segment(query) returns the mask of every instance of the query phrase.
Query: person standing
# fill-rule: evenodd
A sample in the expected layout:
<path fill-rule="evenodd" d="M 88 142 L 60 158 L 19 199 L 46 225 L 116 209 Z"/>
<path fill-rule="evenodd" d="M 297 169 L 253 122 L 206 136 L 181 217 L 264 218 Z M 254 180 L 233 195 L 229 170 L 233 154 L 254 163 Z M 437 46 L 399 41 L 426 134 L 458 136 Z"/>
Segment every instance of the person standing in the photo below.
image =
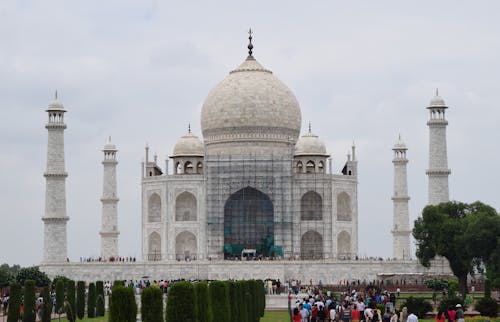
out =
<path fill-rule="evenodd" d="M 408 316 L 407 321 L 405 322 L 418 322 L 418 318 L 412 311 Z"/>
<path fill-rule="evenodd" d="M 464 322 L 464 313 L 461 304 L 457 304 L 456 306 L 456 310 L 455 319 L 457 322 Z"/>

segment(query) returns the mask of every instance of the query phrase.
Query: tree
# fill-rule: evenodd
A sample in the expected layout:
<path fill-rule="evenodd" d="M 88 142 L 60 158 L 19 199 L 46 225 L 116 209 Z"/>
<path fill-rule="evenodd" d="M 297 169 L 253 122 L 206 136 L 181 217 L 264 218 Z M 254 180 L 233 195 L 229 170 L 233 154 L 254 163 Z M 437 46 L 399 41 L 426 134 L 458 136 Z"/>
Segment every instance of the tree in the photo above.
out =
<path fill-rule="evenodd" d="M 458 278 L 461 295 L 465 297 L 467 290 L 467 275 L 473 271 L 474 265 L 490 262 L 493 251 L 491 245 L 496 245 L 498 234 L 494 235 L 497 229 L 498 215 L 494 208 L 479 202 L 468 204 L 457 202 L 448 202 L 437 205 L 430 205 L 424 208 L 422 216 L 415 221 L 413 232 L 417 245 L 417 257 L 423 266 L 429 267 L 432 259 L 439 255 L 446 258 L 454 275 Z M 481 224 L 484 220 L 494 226 L 485 226 Z M 477 245 L 484 245 L 483 249 L 479 250 Z"/>
<path fill-rule="evenodd" d="M 7 268 L 3 265 L 1 266 L 0 267 L 0 288 L 3 287 L 7 287 L 14 279 L 14 277 L 12 273 L 8 267 L 7 265 Z"/>
<path fill-rule="evenodd" d="M 55 312 L 59 314 L 63 313 L 64 309 L 64 301 L 65 295 L 64 282 L 61 280 L 57 280 L 56 285 L 56 291 L 55 289 L 56 295 Z"/>
<path fill-rule="evenodd" d="M 112 292 L 110 296 L 110 311 L 109 322 L 135 322 L 137 318 L 137 306 L 135 300 L 135 296 L 133 291 L 131 288 L 119 285 L 117 285 L 112 288 Z"/>
<path fill-rule="evenodd" d="M 75 286 L 75 282 L 72 280 L 67 280 L 65 284 L 66 286 L 66 298 L 67 302 L 65 306 L 65 310 L 67 317 L 67 318 L 70 322 L 74 322 L 76 319 L 76 311 Z"/>
<path fill-rule="evenodd" d="M 36 318 L 35 303 L 36 299 L 35 290 L 35 282 L 32 280 L 26 280 L 24 286 L 24 305 L 23 322 L 35 322 Z"/>
<path fill-rule="evenodd" d="M 163 322 L 163 291 L 157 286 L 156 285 L 143 289 L 141 296 L 141 317 L 143 322 Z"/>
<path fill-rule="evenodd" d="M 85 308 L 85 282 L 83 281 L 78 281 L 77 284 L 76 305 L 76 314 L 78 318 L 80 320 L 84 318 Z"/>
<path fill-rule="evenodd" d="M 176 282 L 170 287 L 167 298 L 166 313 L 166 322 L 175 322 L 179 321 L 188 322 L 194 322 L 196 318 L 195 299 L 195 294 L 194 287 L 191 282 L 183 281 L 179 281 L 181 282 Z M 217 321 L 223 321 L 222 319 Z"/>
<path fill-rule="evenodd" d="M 40 322 L 50 322 L 51 320 L 52 310 L 53 308 L 52 301 L 50 293 L 50 286 L 48 286 L 43 288 L 42 297 L 43 297 L 42 308 L 42 321 Z"/>
<path fill-rule="evenodd" d="M 426 313 L 432 311 L 432 305 L 423 298 L 416 298 L 412 296 L 410 296 L 401 306 L 401 308 L 406 307 L 407 307 L 409 313 L 413 313 L 422 318 L 426 316 Z"/>
<path fill-rule="evenodd" d="M 209 285 L 209 296 L 211 300 L 211 309 L 213 321 L 227 322 L 231 322 L 231 313 L 230 309 L 229 296 L 229 290 L 226 283 L 219 281 L 212 281 Z"/>
<path fill-rule="evenodd" d="M 105 302 L 104 285 L 103 281 L 97 281 L 96 284 L 96 315 L 97 317 L 106 315 L 105 314 Z"/>
<path fill-rule="evenodd" d="M 246 293 L 246 281 L 238 281 L 236 282 L 237 288 L 237 304 L 239 308 L 238 312 L 237 321 L 242 322 L 248 322 L 247 306 L 247 302 L 245 297 Z"/>
<path fill-rule="evenodd" d="M 31 267 L 21 268 L 18 272 L 16 278 L 16 280 L 19 284 L 24 285 L 25 280 L 33 280 L 35 283 L 36 287 L 44 287 L 49 285 L 50 284 L 50 280 L 47 275 L 43 272 L 40 271 L 38 266 L 33 266 Z"/>
<path fill-rule="evenodd" d="M 22 293 L 21 285 L 16 282 L 14 282 L 10 284 L 10 292 L 8 312 L 7 322 L 18 322 L 20 313 L 20 309 Z"/>
<path fill-rule="evenodd" d="M 88 294 L 87 309 L 87 315 L 89 318 L 93 318 L 95 317 L 96 303 L 96 294 L 95 285 L 94 283 L 90 283 L 89 286 Z"/>
<path fill-rule="evenodd" d="M 205 282 L 199 282 L 195 284 L 196 301 L 197 321 L 200 322 L 206 322 L 210 321 L 210 316 L 211 314 L 209 309 L 209 305 L 208 284 Z"/>

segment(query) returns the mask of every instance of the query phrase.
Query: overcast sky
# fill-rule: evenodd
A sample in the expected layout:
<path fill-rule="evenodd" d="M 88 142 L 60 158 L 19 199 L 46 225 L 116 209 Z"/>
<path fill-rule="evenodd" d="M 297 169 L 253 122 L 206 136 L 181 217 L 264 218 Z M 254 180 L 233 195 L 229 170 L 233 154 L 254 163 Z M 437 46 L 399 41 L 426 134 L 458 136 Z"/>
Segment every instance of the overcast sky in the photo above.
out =
<path fill-rule="evenodd" d="M 102 148 L 109 134 L 118 147 L 118 175 L 120 254 L 141 257 L 140 166 L 146 141 L 162 160 L 171 153 L 176 140 L 185 133 L 190 122 L 194 133 L 201 136 L 199 116 L 202 104 L 210 90 L 245 59 L 248 27 L 254 29 L 254 56 L 294 91 L 301 106 L 304 134 L 310 121 L 313 131 L 323 139 L 333 157 L 334 171 L 339 172 L 352 141 L 356 141 L 359 164 L 359 254 L 388 257 L 392 255 L 392 203 L 393 181 L 392 148 L 399 132 L 408 146 L 408 172 L 411 223 L 418 217 L 427 200 L 428 129 L 426 108 L 437 86 L 448 107 L 448 151 L 451 199 L 469 202 L 481 200 L 500 210 L 500 159 L 498 126 L 500 119 L 500 3 L 496 1 L 316 1 L 134 1 L 115 0 L 55 1 L 1 0 L 0 5 L 0 102 L 1 114 L 0 141 L 0 233 L 2 237 L 0 262 L 25 265 L 38 264 L 42 259 L 45 179 L 47 131 L 44 127 L 47 117 L 45 110 L 56 89 L 67 110 L 65 139 L 67 179 L 68 251 L 71 260 L 78 260 L 80 256 L 100 256 L 100 243 L 102 176 Z"/>

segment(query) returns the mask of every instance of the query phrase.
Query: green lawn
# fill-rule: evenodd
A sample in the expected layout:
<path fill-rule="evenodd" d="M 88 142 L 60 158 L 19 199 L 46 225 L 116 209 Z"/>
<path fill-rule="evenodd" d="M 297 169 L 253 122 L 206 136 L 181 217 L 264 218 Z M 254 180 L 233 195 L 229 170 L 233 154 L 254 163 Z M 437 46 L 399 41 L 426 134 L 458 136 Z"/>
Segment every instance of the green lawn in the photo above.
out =
<path fill-rule="evenodd" d="M 268 311 L 266 310 L 263 318 L 261 318 L 260 322 L 288 322 L 290 321 L 288 313 L 288 311 Z"/>
<path fill-rule="evenodd" d="M 93 318 L 89 318 L 85 317 L 83 320 L 79 320 L 77 317 L 76 321 L 84 321 L 101 322 L 107 322 L 108 320 L 108 313 L 107 311 L 104 317 Z M 63 322 L 67 322 L 69 321 L 65 318 L 61 318 L 60 321 Z M 59 321 L 59 319 L 54 319 L 51 321 Z"/>

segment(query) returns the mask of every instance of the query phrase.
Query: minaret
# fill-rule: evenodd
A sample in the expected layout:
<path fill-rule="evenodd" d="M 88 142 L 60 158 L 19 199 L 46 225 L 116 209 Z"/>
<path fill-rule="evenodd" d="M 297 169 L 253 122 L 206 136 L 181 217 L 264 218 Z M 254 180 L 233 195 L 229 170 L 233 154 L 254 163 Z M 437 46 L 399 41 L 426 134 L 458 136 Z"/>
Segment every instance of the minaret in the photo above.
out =
<path fill-rule="evenodd" d="M 439 95 L 438 90 L 436 90 L 436 96 L 431 100 L 429 108 L 430 118 L 427 124 L 429 127 L 429 167 L 426 173 L 429 179 L 428 184 L 428 203 L 432 205 L 436 205 L 440 203 L 449 201 L 449 196 L 448 177 L 451 172 L 448 168 L 447 157 L 446 130 L 448 123 L 445 117 L 445 111 L 447 108 L 444 101 Z"/>
<path fill-rule="evenodd" d="M 64 131 L 66 128 L 64 121 L 64 114 L 66 111 L 63 105 L 58 99 L 56 91 L 54 100 L 49 105 L 47 110 L 48 116 L 48 122 L 45 126 L 48 131 L 47 160 L 47 167 L 44 176 L 46 180 L 45 214 L 42 218 L 44 225 L 44 240 L 43 263 L 58 262 L 63 262 L 67 260 L 67 222 L 69 218 L 66 213 L 66 204 L 65 181 L 68 175 L 65 169 L 64 146 Z"/>
<path fill-rule="evenodd" d="M 111 136 L 108 142 L 104 147 L 103 151 L 104 155 L 104 159 L 102 162 L 104 168 L 103 173 L 103 194 L 101 199 L 102 205 L 102 228 L 100 232 L 101 238 L 101 256 L 103 260 L 109 260 L 109 258 L 118 256 L 118 238 L 119 232 L 117 226 L 117 204 L 119 200 L 117 196 L 117 189 L 116 166 L 118 164 L 116 157 L 117 149 L 115 145 L 111 143 Z"/>
<path fill-rule="evenodd" d="M 410 239 L 409 212 L 408 202 L 410 198 L 408 195 L 407 182 L 407 166 L 408 160 L 406 157 L 406 146 L 400 137 L 393 148 L 394 154 L 393 165 L 394 163 L 394 194 L 392 198 L 393 202 L 393 227 L 392 231 L 393 237 L 393 257 L 397 259 L 410 259 Z"/>

